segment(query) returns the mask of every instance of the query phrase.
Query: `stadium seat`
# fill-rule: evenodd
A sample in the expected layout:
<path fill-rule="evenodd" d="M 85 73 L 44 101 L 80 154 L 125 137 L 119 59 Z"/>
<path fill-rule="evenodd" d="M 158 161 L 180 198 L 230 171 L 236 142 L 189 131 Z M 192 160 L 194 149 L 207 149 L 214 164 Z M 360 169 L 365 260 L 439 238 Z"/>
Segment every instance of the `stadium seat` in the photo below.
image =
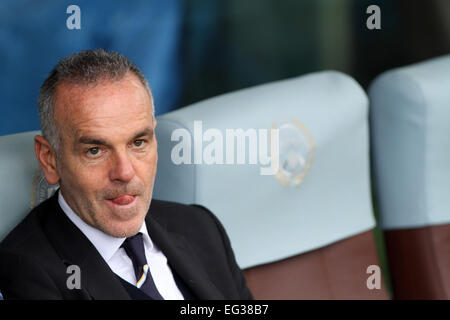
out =
<path fill-rule="evenodd" d="M 49 185 L 45 179 L 37 161 L 34 150 L 34 136 L 41 131 L 31 131 L 22 133 L 2 136 L 0 136 L 0 176 L 2 180 L 0 186 L 0 241 L 22 220 L 32 207 L 51 196 L 58 186 Z"/>
<path fill-rule="evenodd" d="M 211 210 L 220 220 L 227 231 L 239 265 L 244 271 L 249 286 L 256 299 L 389 299 L 384 283 L 379 289 L 368 286 L 368 267 L 380 265 L 372 232 L 375 225 L 371 199 L 369 161 L 368 100 L 366 94 L 352 78 L 339 72 L 324 71 L 229 93 L 200 102 L 157 117 L 158 124 L 156 129 L 159 157 L 154 197 L 158 199 L 203 205 Z M 275 155 L 277 148 L 278 140 L 279 170 L 271 171 L 266 158 L 254 156 L 259 153 Z"/>
<path fill-rule="evenodd" d="M 450 210 L 450 55 L 423 62 L 385 72 L 376 78 L 369 88 L 370 106 L 370 117 L 373 163 L 373 178 L 380 220 L 380 227 L 384 230 L 395 299 L 450 299 Z"/>

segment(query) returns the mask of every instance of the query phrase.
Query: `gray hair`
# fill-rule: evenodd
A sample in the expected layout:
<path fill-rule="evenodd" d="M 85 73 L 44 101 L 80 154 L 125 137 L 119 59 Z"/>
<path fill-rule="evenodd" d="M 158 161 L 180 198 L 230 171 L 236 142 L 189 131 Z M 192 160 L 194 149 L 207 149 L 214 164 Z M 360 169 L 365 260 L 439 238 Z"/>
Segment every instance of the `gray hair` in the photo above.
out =
<path fill-rule="evenodd" d="M 57 85 L 63 82 L 67 82 L 75 84 L 90 85 L 95 84 L 103 80 L 120 81 L 129 71 L 136 75 L 147 91 L 151 100 L 153 99 L 148 81 L 138 67 L 128 60 L 126 57 L 115 52 L 107 52 L 101 48 L 96 50 L 88 50 L 73 54 L 59 61 L 41 86 L 38 98 L 38 106 L 41 130 L 43 136 L 50 144 L 55 151 L 58 158 L 59 156 L 61 137 L 54 117 L 55 111 L 54 98 Z M 152 110 L 153 115 L 155 110 Z"/>

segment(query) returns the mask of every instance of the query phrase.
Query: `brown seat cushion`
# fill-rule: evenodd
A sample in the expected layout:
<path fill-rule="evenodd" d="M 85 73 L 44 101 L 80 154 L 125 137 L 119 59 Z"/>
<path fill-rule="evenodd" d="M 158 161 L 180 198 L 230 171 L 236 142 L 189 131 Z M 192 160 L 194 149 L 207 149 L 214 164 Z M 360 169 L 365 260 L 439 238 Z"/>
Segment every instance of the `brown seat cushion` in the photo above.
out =
<path fill-rule="evenodd" d="M 366 272 L 368 265 L 379 265 L 378 258 L 372 231 L 368 231 L 337 242 L 325 247 L 279 261 L 246 269 L 244 273 L 249 287 L 256 299 L 283 299 L 287 300 L 294 299 L 388 299 L 388 294 L 382 280 L 381 289 L 368 290 L 366 282 L 369 276 Z"/>
<path fill-rule="evenodd" d="M 450 225 L 431 226 L 419 228 L 385 231 L 386 246 L 392 280 L 394 299 L 450 299 Z"/>

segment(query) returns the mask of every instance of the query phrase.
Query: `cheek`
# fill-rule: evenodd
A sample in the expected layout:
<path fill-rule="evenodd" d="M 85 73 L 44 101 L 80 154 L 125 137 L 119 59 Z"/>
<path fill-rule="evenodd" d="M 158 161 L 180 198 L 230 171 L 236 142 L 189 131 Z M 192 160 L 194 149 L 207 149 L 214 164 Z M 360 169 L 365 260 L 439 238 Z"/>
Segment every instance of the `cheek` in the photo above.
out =
<path fill-rule="evenodd" d="M 151 169 L 153 176 L 156 173 L 158 157 L 158 155 L 156 151 L 152 154 L 151 159 Z"/>
<path fill-rule="evenodd" d="M 158 157 L 156 152 L 153 152 L 139 162 L 139 166 L 138 169 L 140 173 L 140 175 L 143 179 L 145 176 L 145 182 L 149 184 L 151 184 L 153 181 L 156 174 L 157 161 Z"/>
<path fill-rule="evenodd" d="M 100 184 L 103 180 L 102 176 L 101 176 L 97 170 L 89 170 L 81 171 L 78 174 L 78 178 L 79 184 L 83 189 L 86 193 L 96 193 L 94 192 L 100 189 Z"/>
<path fill-rule="evenodd" d="M 99 189 L 99 184 L 103 181 L 102 174 L 103 170 L 100 168 L 88 167 L 82 166 L 79 162 L 69 159 L 65 161 L 65 165 L 62 169 L 61 179 L 66 187 L 83 194 L 88 195 L 95 191 Z"/>

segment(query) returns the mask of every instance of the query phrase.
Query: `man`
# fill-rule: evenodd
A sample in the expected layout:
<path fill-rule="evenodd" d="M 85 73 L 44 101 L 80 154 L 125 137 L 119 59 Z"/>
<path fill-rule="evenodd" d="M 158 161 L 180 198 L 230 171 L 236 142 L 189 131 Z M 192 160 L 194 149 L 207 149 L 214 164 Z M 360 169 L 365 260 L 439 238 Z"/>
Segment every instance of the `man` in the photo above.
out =
<path fill-rule="evenodd" d="M 59 183 L 60 188 L 55 195 L 35 208 L 5 239 L 0 246 L 0 289 L 6 299 L 252 299 L 243 275 L 237 265 L 227 235 L 218 220 L 206 208 L 152 200 L 152 195 L 157 163 L 157 143 L 154 131 L 156 125 L 152 95 L 147 81 L 138 68 L 121 55 L 100 50 L 79 52 L 60 61 L 42 85 L 38 101 L 42 135 L 35 136 L 35 153 L 46 178 L 51 185 Z"/>

